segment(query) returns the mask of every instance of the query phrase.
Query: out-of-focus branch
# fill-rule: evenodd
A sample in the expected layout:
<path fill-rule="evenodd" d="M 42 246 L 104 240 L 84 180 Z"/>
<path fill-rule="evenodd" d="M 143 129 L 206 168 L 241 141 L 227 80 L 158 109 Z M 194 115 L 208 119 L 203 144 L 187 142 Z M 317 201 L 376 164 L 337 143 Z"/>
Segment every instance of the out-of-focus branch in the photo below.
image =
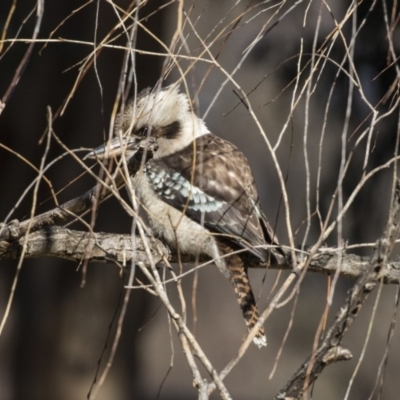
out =
<path fill-rule="evenodd" d="M 30 57 L 32 53 L 36 38 L 38 37 L 42 21 L 44 10 L 44 0 L 37 0 L 36 9 L 36 21 L 33 32 L 31 41 L 23 57 L 15 71 L 13 78 L 10 84 L 5 93 L 2 97 L 0 101 L 0 116 L 8 101 L 19 82 L 22 75 L 29 61 Z"/>
<path fill-rule="evenodd" d="M 388 268 L 388 258 L 399 235 L 400 225 L 400 182 L 398 181 L 396 187 L 388 221 L 386 229 L 381 239 L 377 241 L 374 254 L 348 295 L 344 304 L 340 309 L 333 324 L 321 340 L 318 348 L 298 370 L 281 391 L 277 395 L 275 399 L 279 400 L 288 398 L 293 399 L 297 399 L 302 398 L 303 394 L 315 381 L 326 366 L 334 362 L 351 358 L 351 353 L 340 346 L 345 334 L 357 316 L 362 306 L 369 294 L 384 277 Z"/>

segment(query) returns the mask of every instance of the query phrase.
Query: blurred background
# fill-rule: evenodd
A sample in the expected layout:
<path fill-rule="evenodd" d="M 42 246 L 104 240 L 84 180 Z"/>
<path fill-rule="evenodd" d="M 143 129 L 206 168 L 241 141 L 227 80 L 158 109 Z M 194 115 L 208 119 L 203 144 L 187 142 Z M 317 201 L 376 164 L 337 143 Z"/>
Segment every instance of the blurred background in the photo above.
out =
<path fill-rule="evenodd" d="M 276 155 L 285 177 L 290 206 L 290 221 L 296 244 L 316 242 L 322 229 L 314 214 L 307 237 L 307 198 L 313 213 L 317 208 L 325 219 L 338 182 L 349 89 L 349 76 L 338 72 L 351 37 L 356 37 L 353 60 L 365 98 L 383 114 L 397 103 L 396 62 L 392 63 L 384 19 L 398 21 L 397 3 L 365 1 L 346 19 L 348 1 L 282 3 L 220 0 L 216 1 L 184 1 L 184 7 L 201 38 L 208 42 L 220 32 L 224 33 L 209 49 L 229 74 L 240 64 L 233 78 L 247 94 L 257 117 L 273 146 L 283 133 Z M 0 341 L 0 399 L 5 400 L 85 399 L 95 378 L 99 359 L 102 372 L 107 360 L 116 326 L 112 322 L 120 303 L 124 282 L 116 265 L 89 264 L 86 286 L 81 288 L 82 273 L 77 264 L 60 259 L 27 259 L 23 263 L 10 315 Z M 66 2 L 46 1 L 39 39 L 51 37 L 62 41 L 35 44 L 30 62 L 0 117 L 0 220 L 28 218 L 32 203 L 32 191 L 12 210 L 37 173 L 20 156 L 39 168 L 45 145 L 39 142 L 47 127 L 46 106 L 50 106 L 54 115 L 72 90 L 82 62 L 93 50 L 93 41 L 100 42 L 119 21 L 113 8 L 107 1 L 89 2 L 75 0 Z M 174 331 L 170 336 L 167 314 L 160 301 L 142 290 L 133 290 L 131 296 L 117 352 L 109 374 L 97 399 L 197 399 L 190 372 Z M 308 273 L 296 300 L 275 311 L 266 324 L 269 347 L 260 351 L 253 345 L 225 381 L 234 399 L 271 399 L 311 352 L 314 337 L 326 303 L 327 277 Z M 196 107 L 212 131 L 241 147 L 253 168 L 263 207 L 282 243 L 289 244 L 279 179 L 264 139 L 251 116 L 235 94 L 233 84 L 228 82 L 214 100 L 226 77 L 220 69 L 199 60 L 186 78 L 193 95 L 201 87 Z M 353 360 L 328 367 L 313 388 L 312 398 L 328 400 L 343 398 L 362 351 L 369 325 L 373 318 L 368 347 L 350 393 L 350 398 L 367 399 L 372 392 L 385 349 L 397 288 L 387 285 L 378 298 L 373 293 L 343 342 L 354 355 Z M 104 48 L 76 89 L 63 115 L 54 122 L 53 130 L 70 149 L 91 148 L 101 144 L 108 135 L 112 108 L 117 94 L 124 53 L 120 48 Z M 197 324 L 189 323 L 214 366 L 220 370 L 233 358 L 246 332 L 232 287 L 213 265 L 200 269 L 197 295 Z M 371 130 L 370 151 L 361 136 L 371 123 L 371 112 L 355 87 L 351 105 L 346 138 L 347 155 L 354 151 L 343 184 L 343 200 L 347 200 L 365 173 L 393 158 L 398 130 L 398 107 Z M 341 236 L 349 245 L 374 242 L 381 236 L 389 211 L 393 166 L 375 175 L 363 187 L 344 218 Z M 61 203 L 85 192 L 96 183 L 69 155 L 57 161 L 47 174 Z M 149 53 L 136 53 L 137 90 L 156 85 L 162 71 L 164 47 L 144 30 L 139 28 L 136 47 Z M 140 10 L 143 25 L 168 46 L 176 30 L 178 3 L 152 1 Z M 129 234 L 132 221 L 114 199 L 102 204 L 94 230 Z M 28 44 L 7 42 L 0 54 L 0 97 L 5 92 Z M 382 395 L 383 400 L 397 398 L 400 387 L 399 333 L 397 328 L 390 351 Z M 34 19 L 25 20 L 36 4 L 34 0 L 18 1 L 5 38 L 31 38 Z M 311 52 L 328 42 L 329 60 L 317 69 L 307 104 L 305 93 L 290 116 L 290 109 L 310 74 Z M 277 278 L 282 282 L 286 273 L 250 271 L 251 281 L 264 309 Z M 17 266 L 17 260 L 0 260 L 0 316 L 4 314 Z M 329 319 L 330 323 L 354 282 L 340 277 Z M 204 49 L 201 42 L 189 27 L 181 53 L 196 57 Z M 41 184 L 37 214 L 55 207 L 48 186 Z M 293 324 L 273 378 L 268 379 L 293 312 Z M 4 26 L 14 1 L 0 1 L 0 31 Z M 192 297 L 193 275 L 182 281 L 188 305 Z M 53 140 L 47 161 L 54 159 L 64 152 Z M 394 54 L 400 50 L 398 26 L 392 25 Z M 343 38 L 330 42 L 337 22 L 342 24 Z M 262 30 L 263 36 L 246 58 L 242 56 Z M 339 235 L 335 230 L 325 244 L 337 247 Z M 307 195 L 305 149 L 310 173 L 310 187 Z M 179 76 L 175 68 L 164 83 L 173 83 Z M 372 253 L 371 247 L 351 250 L 364 256 Z M 123 34 L 111 44 L 124 46 L 127 40 Z M 118 0 L 114 4 L 127 10 L 130 1 Z M 331 222 L 338 215 L 335 204 Z M 176 289 L 171 285 L 170 294 L 174 298 Z M 364 170 L 366 151 L 370 156 Z M 371 312 L 377 302 L 376 316 Z M 302 71 L 296 88 L 296 77 Z"/>

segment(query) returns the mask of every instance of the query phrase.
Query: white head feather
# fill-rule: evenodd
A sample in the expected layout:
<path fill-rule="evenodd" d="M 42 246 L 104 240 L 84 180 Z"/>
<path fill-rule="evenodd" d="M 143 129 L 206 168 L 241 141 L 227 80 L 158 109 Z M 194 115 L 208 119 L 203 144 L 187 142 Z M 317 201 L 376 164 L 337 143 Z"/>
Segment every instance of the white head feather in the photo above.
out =
<path fill-rule="evenodd" d="M 133 135 L 145 127 L 149 127 L 151 135 L 154 130 L 154 136 L 158 132 L 162 132 L 162 128 L 168 127 L 175 123 L 179 128 L 179 132 L 172 138 L 165 137 L 161 134 L 157 136 L 158 148 L 157 152 L 154 154 L 154 158 L 159 158 L 173 153 L 189 145 L 196 138 L 209 132 L 203 120 L 198 117 L 191 109 L 188 98 L 185 93 L 180 93 L 177 85 L 171 85 L 169 87 L 154 91 L 147 89 L 139 94 L 136 99 L 128 103 L 123 113 L 119 114 L 116 124 L 116 131 L 121 129 L 123 134 L 128 131 Z"/>

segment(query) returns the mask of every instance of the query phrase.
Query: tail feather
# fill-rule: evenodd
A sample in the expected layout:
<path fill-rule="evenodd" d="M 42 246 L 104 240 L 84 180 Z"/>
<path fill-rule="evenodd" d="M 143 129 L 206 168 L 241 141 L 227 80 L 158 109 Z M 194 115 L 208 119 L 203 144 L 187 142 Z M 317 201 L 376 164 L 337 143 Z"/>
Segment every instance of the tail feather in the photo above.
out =
<path fill-rule="evenodd" d="M 230 274 L 230 279 L 233 286 L 248 329 L 250 330 L 257 324 L 259 317 L 259 313 L 257 308 L 255 299 L 247 273 L 247 270 L 240 256 L 236 254 L 232 254 L 231 256 L 227 257 L 226 266 Z M 252 341 L 260 348 L 266 346 L 267 342 L 264 330 L 265 329 L 261 327 Z"/>

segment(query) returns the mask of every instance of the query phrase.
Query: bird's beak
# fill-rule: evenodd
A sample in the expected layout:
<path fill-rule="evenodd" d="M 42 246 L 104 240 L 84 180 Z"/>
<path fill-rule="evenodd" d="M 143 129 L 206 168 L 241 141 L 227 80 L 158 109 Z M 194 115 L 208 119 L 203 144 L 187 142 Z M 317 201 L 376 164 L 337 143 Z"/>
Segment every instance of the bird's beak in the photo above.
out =
<path fill-rule="evenodd" d="M 94 149 L 85 156 L 82 160 L 89 159 L 104 159 L 117 157 L 123 154 L 125 155 L 127 159 L 134 155 L 139 148 L 139 144 L 141 139 L 131 136 L 127 138 L 116 137 L 104 144 Z"/>

